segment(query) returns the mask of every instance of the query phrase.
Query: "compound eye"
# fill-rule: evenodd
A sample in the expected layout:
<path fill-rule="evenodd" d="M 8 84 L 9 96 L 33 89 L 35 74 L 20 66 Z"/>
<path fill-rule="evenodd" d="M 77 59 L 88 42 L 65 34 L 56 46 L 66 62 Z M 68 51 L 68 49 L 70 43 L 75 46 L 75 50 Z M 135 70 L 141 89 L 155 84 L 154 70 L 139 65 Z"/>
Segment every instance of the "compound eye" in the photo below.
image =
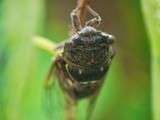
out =
<path fill-rule="evenodd" d="M 74 45 L 79 45 L 77 46 L 83 45 L 83 42 L 80 37 L 77 38 L 73 40 Z"/>
<path fill-rule="evenodd" d="M 102 35 L 104 39 L 107 44 L 113 44 L 114 43 L 115 37 L 112 35 L 104 33 L 101 33 L 101 35 Z"/>

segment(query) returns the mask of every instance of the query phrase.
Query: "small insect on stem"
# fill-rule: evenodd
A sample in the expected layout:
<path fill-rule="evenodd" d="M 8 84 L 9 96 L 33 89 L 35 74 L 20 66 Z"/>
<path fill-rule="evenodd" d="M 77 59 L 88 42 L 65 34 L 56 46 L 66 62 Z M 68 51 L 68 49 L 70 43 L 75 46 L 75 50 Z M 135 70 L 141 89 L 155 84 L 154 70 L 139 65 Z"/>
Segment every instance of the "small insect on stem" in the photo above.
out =
<path fill-rule="evenodd" d="M 93 10 L 89 5 L 89 1 L 81 0 L 78 5 L 71 13 L 71 18 L 72 26 L 74 30 L 74 34 L 69 38 L 62 44 L 57 46 L 44 38 L 40 37 L 36 37 L 34 41 L 37 45 L 42 48 L 51 52 L 54 56 L 53 62 L 47 78 L 45 82 L 47 90 L 52 89 L 54 81 L 50 78 L 52 77 L 54 72 L 57 77 L 60 87 L 64 94 L 66 99 L 66 120 L 76 120 L 75 107 L 78 101 L 84 98 L 88 98 L 90 102 L 88 109 L 88 113 L 85 120 L 89 120 L 94 109 L 96 100 L 100 90 L 104 82 L 104 78 L 110 66 L 112 60 L 115 54 L 113 47 L 114 38 L 111 34 L 105 33 L 96 29 L 101 23 L 101 18 L 98 13 Z M 83 20 L 85 15 L 85 12 L 89 12 L 93 17 L 92 19 L 87 21 L 83 24 Z"/>

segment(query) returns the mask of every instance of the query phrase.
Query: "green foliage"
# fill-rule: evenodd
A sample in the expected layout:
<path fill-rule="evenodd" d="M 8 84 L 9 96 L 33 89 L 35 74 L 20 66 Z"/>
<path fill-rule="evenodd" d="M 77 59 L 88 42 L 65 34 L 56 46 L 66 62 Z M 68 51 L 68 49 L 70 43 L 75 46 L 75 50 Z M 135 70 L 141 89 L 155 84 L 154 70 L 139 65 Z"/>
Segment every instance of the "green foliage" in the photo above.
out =
<path fill-rule="evenodd" d="M 64 9 L 70 10 L 75 7 L 70 5 L 70 1 L 67 2 L 67 7 L 65 2 L 58 0 L 52 5 L 52 1 L 34 0 L 0 0 L 0 68 L 0 119 L 5 120 L 52 120 L 62 120 L 64 117 L 64 107 L 62 93 L 58 85 L 51 91 L 54 95 L 48 102 L 43 100 L 48 98 L 46 98 L 44 90 L 44 80 L 47 74 L 53 56 L 51 54 L 36 48 L 33 44 L 32 37 L 36 35 L 41 35 L 55 41 L 53 42 L 59 42 L 67 37 L 69 30 L 68 23 L 69 25 L 69 12 Z M 160 41 L 158 40 L 160 36 L 159 32 L 160 4 L 159 0 L 142 0 L 142 8 L 143 14 L 141 11 L 140 0 L 129 0 L 111 1 L 111 7 L 102 7 L 108 5 L 108 1 L 103 0 L 103 4 L 98 4 L 98 0 L 96 6 L 103 9 L 100 10 L 105 23 L 102 27 L 107 28 L 107 30 L 103 30 L 114 34 L 117 38 L 116 43 L 116 56 L 113 61 L 102 90 L 98 98 L 97 105 L 92 117 L 93 120 L 152 120 L 151 113 L 154 115 L 154 120 L 160 120 L 160 109 L 159 104 L 160 98 L 159 94 L 160 90 L 160 81 L 158 76 L 160 71 Z M 79 105 L 77 111 L 78 120 L 85 120 L 86 113 L 87 100 L 83 100 Z M 150 99 L 152 99 L 153 105 L 153 109 L 151 109 L 150 104 L 151 103 Z M 110 16 L 105 20 L 105 16 Z M 145 21 L 146 29 L 144 26 L 144 20 Z M 147 40 L 149 35 L 150 41 Z M 66 16 L 64 20 L 62 16 Z M 152 67 L 150 71 L 150 63 Z M 151 79 L 152 81 L 152 85 L 150 85 Z M 152 90 L 152 95 L 149 94 Z M 49 114 L 46 114 L 47 110 Z M 146 32 L 148 32 L 148 37 Z"/>
<path fill-rule="evenodd" d="M 17 0 L 12 1 L 8 0 L 4 0 L 3 3 L 3 13 L 4 37 L 2 40 L 3 47 L 2 54 L 5 58 L 2 62 L 1 65 L 5 64 L 5 68 L 3 68 L 4 73 L 1 81 L 3 83 L 1 88 L 3 93 L 1 93 L 2 97 L 1 96 L 2 106 L 2 113 L 3 119 L 10 120 L 27 120 L 37 118 L 42 119 L 40 112 L 38 97 L 40 100 L 40 91 L 41 91 L 39 86 L 41 85 L 37 78 L 38 75 L 35 75 L 37 71 L 36 68 L 37 61 L 34 47 L 31 40 L 32 36 L 38 32 L 42 21 L 40 21 L 42 11 L 43 7 L 43 1 L 39 0 L 23 0 L 25 1 Z M 34 100 L 36 95 L 36 102 Z"/>
<path fill-rule="evenodd" d="M 150 36 L 151 53 L 151 65 L 152 83 L 152 102 L 153 108 L 152 106 L 153 114 L 153 119 L 155 120 L 159 120 L 160 118 L 160 84 L 160 76 L 159 78 L 160 72 L 160 1 L 156 0 L 142 0 L 142 8 L 144 15 L 144 19 L 146 23 L 146 27 L 148 32 L 149 38 Z"/>

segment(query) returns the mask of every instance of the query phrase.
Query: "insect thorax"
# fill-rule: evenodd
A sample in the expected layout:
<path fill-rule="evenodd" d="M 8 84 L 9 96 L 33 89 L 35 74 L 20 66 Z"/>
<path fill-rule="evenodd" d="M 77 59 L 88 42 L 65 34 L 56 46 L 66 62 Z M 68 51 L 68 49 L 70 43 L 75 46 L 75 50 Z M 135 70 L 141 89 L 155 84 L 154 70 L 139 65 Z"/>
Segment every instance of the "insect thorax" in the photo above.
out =
<path fill-rule="evenodd" d="M 111 53 L 109 48 L 110 48 L 113 41 L 110 36 L 109 34 L 106 34 L 102 32 L 98 31 L 91 27 L 87 27 L 83 29 L 79 32 L 79 33 L 75 35 L 67 42 L 66 43 L 64 47 L 64 51 L 63 55 L 66 60 L 69 61 L 67 69 L 68 73 L 76 80 L 81 81 L 87 81 L 98 80 L 102 78 L 108 69 L 108 65 L 109 66 L 111 57 L 110 53 Z M 81 67 L 76 67 L 71 65 L 70 63 L 74 64 Z"/>
<path fill-rule="evenodd" d="M 72 37 L 70 38 L 68 42 L 65 43 L 64 50 L 64 57 L 65 57 L 70 61 L 75 64 L 78 64 L 82 66 L 88 66 L 93 65 L 102 64 L 106 61 L 108 56 L 109 56 L 109 48 L 111 45 L 113 41 L 110 36 L 112 36 L 111 35 L 103 33 L 104 32 L 96 31 L 95 29 L 88 27 L 90 28 L 85 28 L 81 30 L 78 34 L 76 34 Z"/>

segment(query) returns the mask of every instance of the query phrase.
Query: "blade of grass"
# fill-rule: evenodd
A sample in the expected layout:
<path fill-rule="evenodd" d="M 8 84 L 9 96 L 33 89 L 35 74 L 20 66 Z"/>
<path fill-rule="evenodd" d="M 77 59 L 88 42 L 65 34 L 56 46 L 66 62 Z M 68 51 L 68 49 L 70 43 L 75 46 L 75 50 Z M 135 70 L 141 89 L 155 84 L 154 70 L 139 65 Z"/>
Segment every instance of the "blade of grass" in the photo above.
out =
<path fill-rule="evenodd" d="M 37 93 L 37 87 L 36 83 L 38 83 L 39 82 L 35 79 L 36 63 L 35 51 L 32 45 L 32 36 L 37 32 L 41 25 L 41 20 L 40 19 L 42 15 L 42 6 L 43 0 L 16 0 L 12 1 L 8 0 L 5 0 L 4 3 L 4 16 L 3 16 L 5 20 L 5 38 L 6 36 L 5 42 L 7 43 L 8 55 L 8 60 L 7 65 L 5 69 L 5 74 L 4 78 L 6 82 L 4 91 L 5 107 L 5 115 L 6 120 L 31 120 L 38 117 L 39 115 L 39 120 L 42 119 L 40 115 L 38 113 L 37 115 L 38 105 L 38 101 L 35 104 L 35 99 L 37 99 L 38 100 L 39 94 L 35 94 Z"/>
<path fill-rule="evenodd" d="M 146 25 L 150 39 L 151 49 L 151 65 L 152 83 L 152 100 L 153 120 L 160 120 L 160 76 L 159 78 L 160 72 L 160 1 L 158 0 L 142 0 L 142 10 L 144 15 L 144 19 L 146 23 Z"/>

